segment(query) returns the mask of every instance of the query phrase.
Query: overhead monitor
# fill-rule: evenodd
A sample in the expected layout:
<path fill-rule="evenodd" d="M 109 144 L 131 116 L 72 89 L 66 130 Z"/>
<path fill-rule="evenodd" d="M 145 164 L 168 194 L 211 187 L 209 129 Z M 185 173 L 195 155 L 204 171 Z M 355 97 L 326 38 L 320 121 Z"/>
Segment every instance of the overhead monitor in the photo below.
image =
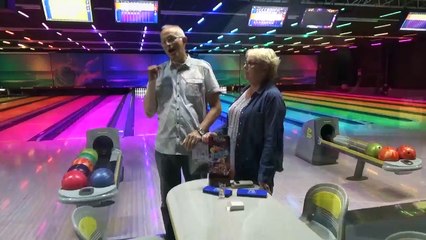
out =
<path fill-rule="evenodd" d="M 336 19 L 338 12 L 337 8 L 336 9 L 314 8 L 307 8 L 304 13 L 301 23 L 301 27 L 312 28 L 323 28 L 327 29 L 332 28 L 333 25 Z"/>
<path fill-rule="evenodd" d="M 46 20 L 49 21 L 77 22 L 93 22 L 91 2 L 90 0 L 42 0 L 42 3 Z"/>
<path fill-rule="evenodd" d="M 269 6 L 252 6 L 250 17 L 249 19 L 248 26 L 253 27 L 282 27 L 287 13 L 288 9 L 287 7 Z"/>
<path fill-rule="evenodd" d="M 115 18 L 117 23 L 158 23 L 158 1 L 133 0 L 115 0 Z"/>
<path fill-rule="evenodd" d="M 410 12 L 407 16 L 400 29 L 400 30 L 411 31 L 426 31 L 426 12 Z"/>

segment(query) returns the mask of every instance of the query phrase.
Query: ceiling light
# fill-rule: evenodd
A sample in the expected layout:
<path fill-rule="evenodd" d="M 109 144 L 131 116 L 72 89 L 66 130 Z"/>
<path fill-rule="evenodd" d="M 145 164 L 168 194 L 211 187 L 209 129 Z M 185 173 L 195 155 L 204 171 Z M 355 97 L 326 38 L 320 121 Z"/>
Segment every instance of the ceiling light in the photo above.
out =
<path fill-rule="evenodd" d="M 386 24 L 382 25 L 376 26 L 373 28 L 377 29 L 391 26 L 391 24 Z"/>
<path fill-rule="evenodd" d="M 9 46 L 10 42 L 8 41 L 3 41 L 4 44 L 8 44 Z"/>
<path fill-rule="evenodd" d="M 10 30 L 5 30 L 5 32 L 11 35 L 14 35 L 14 32 L 8 31 Z"/>
<path fill-rule="evenodd" d="M 346 24 L 341 24 L 336 26 L 336 28 L 340 28 L 348 26 L 349 26 L 353 23 L 344 23 Z"/>
<path fill-rule="evenodd" d="M 59 32 L 56 32 L 57 35 L 61 36 L 63 35 Z"/>
<path fill-rule="evenodd" d="M 353 33 L 350 31 L 348 32 L 340 33 L 339 35 L 343 36 L 344 35 L 348 35 Z"/>
<path fill-rule="evenodd" d="M 200 19 L 196 22 L 199 24 L 200 24 L 205 20 L 204 17 Z"/>
<path fill-rule="evenodd" d="M 323 39 L 323 37 L 321 37 L 313 39 L 314 41 L 318 41 Z"/>
<path fill-rule="evenodd" d="M 45 27 L 46 30 L 49 30 L 49 27 L 44 23 L 41 24 Z"/>
<path fill-rule="evenodd" d="M 234 33 L 238 31 L 238 28 L 236 28 L 234 29 L 229 33 Z"/>
<path fill-rule="evenodd" d="M 29 18 L 29 16 L 23 12 L 22 11 L 18 11 L 19 14 L 27 18 Z"/>
<path fill-rule="evenodd" d="M 349 41 L 352 41 L 356 39 L 357 38 L 348 38 L 343 40 L 346 42 Z"/>
<path fill-rule="evenodd" d="M 215 11 L 221 7 L 222 6 L 222 2 L 218 3 L 213 9 L 213 11 Z"/>

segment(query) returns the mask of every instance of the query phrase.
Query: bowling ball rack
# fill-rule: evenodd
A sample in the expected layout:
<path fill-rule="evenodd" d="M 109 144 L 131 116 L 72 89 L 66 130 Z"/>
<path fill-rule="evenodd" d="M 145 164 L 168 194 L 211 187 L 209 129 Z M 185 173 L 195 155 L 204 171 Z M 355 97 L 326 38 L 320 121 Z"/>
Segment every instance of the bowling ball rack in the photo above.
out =
<path fill-rule="evenodd" d="M 422 168 L 422 159 L 409 160 L 389 161 L 383 161 L 378 159 L 343 146 L 337 144 L 320 138 L 318 144 L 338 150 L 342 153 L 348 155 L 357 159 L 357 162 L 354 175 L 346 179 L 356 181 L 365 180 L 369 178 L 363 175 L 363 171 L 366 163 L 368 163 L 383 169 L 383 170 L 393 172 L 398 175 L 410 174 L 413 171 L 418 170 Z"/>
<path fill-rule="evenodd" d="M 392 172 L 398 175 L 409 174 L 413 171 L 418 170 L 422 168 L 422 160 L 418 158 L 413 160 L 402 159 L 397 161 L 383 161 L 377 158 L 368 155 L 363 152 L 365 148 L 361 146 L 368 145 L 360 142 L 362 141 L 355 139 L 351 139 L 344 136 L 340 136 L 348 139 L 350 143 L 346 145 L 333 142 L 336 136 L 339 136 L 339 122 L 337 118 L 321 117 L 309 121 L 304 124 L 302 129 L 302 133 L 298 140 L 295 155 L 300 158 L 314 165 L 321 165 L 336 164 L 340 153 L 343 153 L 357 159 L 356 169 L 355 167 L 354 175 L 347 178 L 348 180 L 359 181 L 369 179 L 363 175 L 365 164 L 368 163 L 378 167 L 386 171 Z"/>

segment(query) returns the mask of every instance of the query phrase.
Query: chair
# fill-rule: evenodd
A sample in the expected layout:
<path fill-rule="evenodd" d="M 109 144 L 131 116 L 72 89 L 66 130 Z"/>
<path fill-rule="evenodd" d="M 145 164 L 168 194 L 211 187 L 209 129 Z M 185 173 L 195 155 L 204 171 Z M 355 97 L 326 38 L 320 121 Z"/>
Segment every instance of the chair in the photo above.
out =
<path fill-rule="evenodd" d="M 309 189 L 305 197 L 302 215 L 300 219 L 303 221 L 315 232 L 323 239 L 328 239 L 345 240 L 345 217 L 348 207 L 348 198 L 344 189 L 338 185 L 326 183 L 322 183 L 314 186 Z"/>
<path fill-rule="evenodd" d="M 409 231 L 402 231 L 404 232 L 399 232 L 391 235 L 386 238 L 385 240 L 426 240 L 426 233 L 421 232 Z"/>

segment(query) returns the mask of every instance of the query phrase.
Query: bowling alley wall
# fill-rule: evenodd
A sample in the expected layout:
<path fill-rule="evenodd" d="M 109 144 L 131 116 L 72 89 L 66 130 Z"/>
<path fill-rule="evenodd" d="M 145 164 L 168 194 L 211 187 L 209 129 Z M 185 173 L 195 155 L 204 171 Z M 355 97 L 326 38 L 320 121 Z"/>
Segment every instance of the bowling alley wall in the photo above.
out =
<path fill-rule="evenodd" d="M 147 83 L 147 69 L 149 65 L 159 64 L 168 60 L 167 56 L 163 54 L 142 54 L 72 53 L 1 53 L 0 58 L 0 87 L 5 88 L 40 87 L 68 88 L 73 87 L 91 87 L 95 88 L 104 87 L 116 88 L 133 87 L 145 87 Z M 294 85 L 307 84 L 314 85 L 316 81 L 317 63 L 317 55 L 283 55 L 278 70 L 277 81 L 282 85 Z M 205 60 L 211 64 L 220 85 L 224 86 L 235 85 L 243 85 L 247 83 L 244 74 L 243 68 L 245 56 L 241 54 L 194 54 L 193 57 Z"/>

